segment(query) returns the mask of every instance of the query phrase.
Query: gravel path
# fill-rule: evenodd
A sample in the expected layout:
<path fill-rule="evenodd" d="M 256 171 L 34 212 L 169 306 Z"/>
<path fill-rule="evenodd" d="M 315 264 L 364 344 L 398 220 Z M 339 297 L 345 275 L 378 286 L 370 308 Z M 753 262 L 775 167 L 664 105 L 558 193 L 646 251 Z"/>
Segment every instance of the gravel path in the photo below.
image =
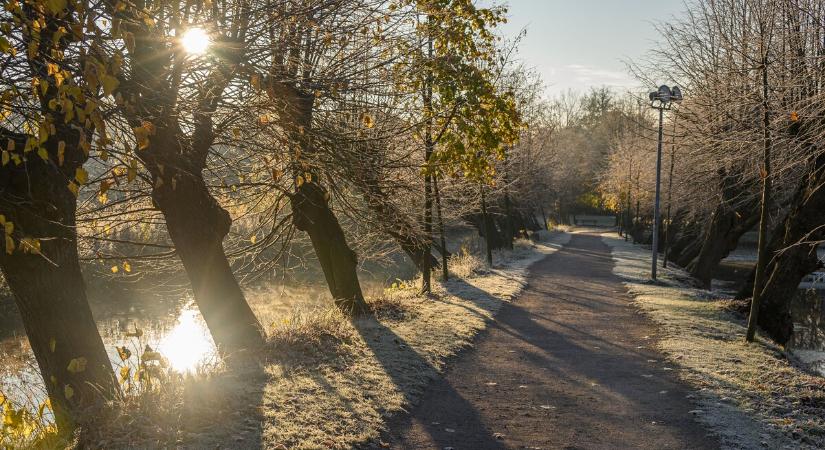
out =
<path fill-rule="evenodd" d="M 597 235 L 576 234 L 565 248 L 532 266 L 529 286 L 514 303 L 504 306 L 486 332 L 477 339 L 476 346 L 456 359 L 444 377 L 433 382 L 411 414 L 394 420 L 386 439 L 394 449 L 482 449 L 505 448 L 545 449 L 694 449 L 719 448 L 718 442 L 693 420 L 690 390 L 679 382 L 663 356 L 654 349 L 656 328 L 630 304 L 630 298 L 613 272 L 610 251 Z"/>

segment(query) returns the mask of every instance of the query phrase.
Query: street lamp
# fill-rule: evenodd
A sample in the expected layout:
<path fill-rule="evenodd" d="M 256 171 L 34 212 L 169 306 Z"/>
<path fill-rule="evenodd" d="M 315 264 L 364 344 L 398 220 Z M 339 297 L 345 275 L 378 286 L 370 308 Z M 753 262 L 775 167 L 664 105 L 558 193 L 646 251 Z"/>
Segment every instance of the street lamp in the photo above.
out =
<path fill-rule="evenodd" d="M 657 91 L 650 92 L 649 97 L 651 107 L 659 111 L 658 144 L 657 148 L 656 179 L 654 211 L 653 233 L 652 240 L 652 257 L 651 278 L 655 281 L 657 277 L 658 242 L 660 211 L 660 192 L 661 170 L 663 139 L 663 114 L 665 110 L 669 110 L 674 103 L 680 103 L 683 98 L 680 88 L 676 86 L 672 88 L 662 84 Z"/>

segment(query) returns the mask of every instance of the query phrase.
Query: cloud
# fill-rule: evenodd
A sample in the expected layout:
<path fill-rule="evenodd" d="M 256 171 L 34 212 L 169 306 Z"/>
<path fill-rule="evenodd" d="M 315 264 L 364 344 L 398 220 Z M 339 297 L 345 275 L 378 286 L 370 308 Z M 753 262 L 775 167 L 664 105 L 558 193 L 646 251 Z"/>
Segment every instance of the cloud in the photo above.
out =
<path fill-rule="evenodd" d="M 634 85 L 635 81 L 630 78 L 626 73 L 619 71 L 602 68 L 593 66 L 577 64 L 570 64 L 563 67 L 564 71 L 568 73 L 568 77 L 572 80 L 583 85 L 596 85 L 619 86 L 624 87 Z"/>

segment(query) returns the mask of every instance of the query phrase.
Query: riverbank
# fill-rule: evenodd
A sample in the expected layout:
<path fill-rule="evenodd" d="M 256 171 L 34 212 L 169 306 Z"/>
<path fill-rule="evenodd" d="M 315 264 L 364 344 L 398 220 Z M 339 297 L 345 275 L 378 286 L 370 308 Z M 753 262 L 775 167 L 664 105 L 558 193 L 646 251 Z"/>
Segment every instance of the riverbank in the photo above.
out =
<path fill-rule="evenodd" d="M 665 353 L 679 377 L 695 387 L 699 406 L 692 414 L 719 436 L 724 448 L 825 448 L 825 379 L 810 372 L 791 355 L 760 334 L 752 345 L 744 342 L 746 324 L 744 318 L 729 311 L 724 305 L 729 299 L 718 293 L 689 287 L 688 274 L 678 268 L 660 269 L 659 282 L 655 284 L 649 282 L 650 259 L 649 250 L 623 241 L 612 233 L 605 233 L 602 240 L 612 248 L 612 256 L 616 264 L 615 273 L 622 277 L 637 306 L 660 326 L 661 335 L 651 337 L 652 344 Z"/>
<path fill-rule="evenodd" d="M 563 246 L 570 236 L 566 233 L 542 233 L 542 242 L 518 241 L 513 252 L 497 252 L 491 269 L 475 254 L 460 253 L 452 262 L 453 279 L 435 284 L 433 296 L 419 296 L 417 282 L 398 282 L 370 301 L 376 317 L 349 321 L 333 309 L 297 311 L 268 330 L 270 336 L 262 364 L 240 371 L 221 371 L 193 376 L 128 403 L 103 427 L 88 436 L 94 444 L 110 447 L 247 448 L 346 448 L 381 444 L 379 436 L 389 418 L 413 405 L 430 380 L 443 370 L 449 358 L 471 343 L 474 336 L 485 328 L 499 308 L 525 288 L 528 266 Z"/>

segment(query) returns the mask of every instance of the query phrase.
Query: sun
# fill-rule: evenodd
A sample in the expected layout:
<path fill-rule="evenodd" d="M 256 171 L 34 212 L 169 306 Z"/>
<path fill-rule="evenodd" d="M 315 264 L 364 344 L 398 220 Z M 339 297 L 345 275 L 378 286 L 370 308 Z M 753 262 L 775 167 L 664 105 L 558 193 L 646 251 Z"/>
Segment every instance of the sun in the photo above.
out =
<path fill-rule="evenodd" d="M 181 37 L 180 42 L 185 51 L 188 53 L 197 55 L 205 53 L 210 43 L 209 37 L 206 31 L 201 28 L 195 27 L 187 30 Z"/>

